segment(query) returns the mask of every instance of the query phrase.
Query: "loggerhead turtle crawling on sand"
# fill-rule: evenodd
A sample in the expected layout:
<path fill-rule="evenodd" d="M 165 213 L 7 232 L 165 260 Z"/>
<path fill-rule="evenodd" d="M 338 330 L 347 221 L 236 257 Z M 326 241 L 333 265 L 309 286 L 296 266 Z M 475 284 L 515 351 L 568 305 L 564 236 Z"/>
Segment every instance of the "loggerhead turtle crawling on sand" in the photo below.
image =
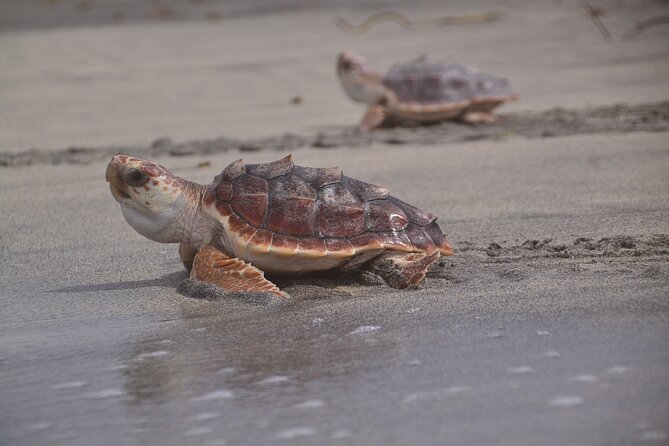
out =
<path fill-rule="evenodd" d="M 497 119 L 492 113 L 493 109 L 504 103 L 518 98 L 509 85 L 508 80 L 483 73 L 458 63 L 448 63 L 428 61 L 425 55 L 411 62 L 394 65 L 383 78 L 369 68 L 365 58 L 350 51 L 345 51 L 339 54 L 337 61 L 337 74 L 347 95 L 354 101 L 367 104 L 368 108 L 359 126 L 364 130 L 370 130 L 388 122 L 427 124 L 450 120 L 459 120 L 470 123 L 493 123 Z"/>
<path fill-rule="evenodd" d="M 437 217 L 390 196 L 387 189 L 344 176 L 339 168 L 313 168 L 294 165 L 290 155 L 280 160 L 263 164 L 245 164 L 240 160 L 231 163 L 216 177 L 211 185 L 202 185 L 179 178 L 157 163 L 124 155 L 116 155 L 108 164 L 105 176 L 127 222 L 139 233 L 152 240 L 164 243 L 180 243 L 179 254 L 192 279 L 211 283 L 231 291 L 270 292 L 283 297 L 288 296 L 265 277 L 263 272 L 280 273 L 300 273 L 335 269 L 346 270 L 366 268 L 376 272 L 394 288 L 406 288 L 420 284 L 430 266 L 442 255 L 452 255 L 452 249 L 436 222 Z"/>

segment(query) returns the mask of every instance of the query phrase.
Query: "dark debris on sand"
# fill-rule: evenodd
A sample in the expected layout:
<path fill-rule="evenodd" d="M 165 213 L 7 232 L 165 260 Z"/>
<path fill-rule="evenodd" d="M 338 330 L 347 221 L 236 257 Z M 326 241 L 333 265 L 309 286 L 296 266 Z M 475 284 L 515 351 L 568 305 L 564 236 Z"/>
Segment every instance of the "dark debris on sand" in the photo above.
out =
<path fill-rule="evenodd" d="M 167 137 L 158 138 L 149 147 L 71 147 L 61 150 L 50 151 L 38 149 L 32 149 L 22 152 L 0 152 L 0 167 L 13 167 L 37 164 L 84 164 L 105 159 L 118 153 L 127 152 L 139 157 L 150 158 L 159 155 L 179 156 L 206 155 L 235 151 L 283 150 L 288 151 L 303 147 L 318 149 L 335 149 L 339 147 L 364 147 L 373 144 L 385 144 L 392 145 L 415 144 L 425 145 L 469 142 L 483 140 L 499 140 L 515 137 L 537 138 L 561 136 L 577 134 L 624 133 L 640 131 L 669 131 L 669 101 L 652 104 L 631 105 L 619 104 L 611 106 L 570 109 L 556 108 L 542 112 L 519 112 L 499 115 L 499 121 L 492 125 L 468 125 L 457 122 L 446 122 L 438 125 L 426 126 L 385 128 L 366 133 L 352 127 L 342 131 L 320 132 L 314 135 L 300 135 L 289 133 L 280 136 L 246 140 L 223 137 L 209 140 L 198 140 L 176 143 Z"/>

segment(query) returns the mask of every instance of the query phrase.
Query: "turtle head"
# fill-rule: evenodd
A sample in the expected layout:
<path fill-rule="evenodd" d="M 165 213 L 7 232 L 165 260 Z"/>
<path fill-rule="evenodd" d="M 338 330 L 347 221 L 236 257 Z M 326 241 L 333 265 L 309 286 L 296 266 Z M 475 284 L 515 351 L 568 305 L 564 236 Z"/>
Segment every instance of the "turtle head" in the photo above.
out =
<path fill-rule="evenodd" d="M 152 161 L 132 157 L 124 155 L 117 155 L 112 158 L 107 167 L 105 176 L 110 185 L 111 192 L 114 198 L 120 205 L 125 219 L 136 231 L 148 238 L 159 242 L 172 243 L 181 241 L 189 193 L 193 184 L 174 175 L 162 166 Z"/>
<path fill-rule="evenodd" d="M 366 59 L 362 56 L 348 50 L 340 53 L 337 59 L 337 74 L 340 81 L 345 92 L 352 100 L 370 105 L 378 104 L 388 93 L 387 88 L 383 86 L 380 76 L 375 72 L 369 69 Z"/>

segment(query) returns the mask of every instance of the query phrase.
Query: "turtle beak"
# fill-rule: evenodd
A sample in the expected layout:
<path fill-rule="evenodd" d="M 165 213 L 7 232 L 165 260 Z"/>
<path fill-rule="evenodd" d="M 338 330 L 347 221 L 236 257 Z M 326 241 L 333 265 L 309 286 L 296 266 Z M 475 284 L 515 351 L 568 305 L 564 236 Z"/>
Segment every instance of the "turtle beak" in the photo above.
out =
<path fill-rule="evenodd" d="M 121 171 L 125 164 L 127 157 L 123 155 L 117 155 L 112 158 L 106 169 L 105 175 L 106 181 L 110 183 L 110 190 L 115 200 L 119 203 L 126 199 L 131 198 L 127 191 L 127 187 L 121 178 Z"/>

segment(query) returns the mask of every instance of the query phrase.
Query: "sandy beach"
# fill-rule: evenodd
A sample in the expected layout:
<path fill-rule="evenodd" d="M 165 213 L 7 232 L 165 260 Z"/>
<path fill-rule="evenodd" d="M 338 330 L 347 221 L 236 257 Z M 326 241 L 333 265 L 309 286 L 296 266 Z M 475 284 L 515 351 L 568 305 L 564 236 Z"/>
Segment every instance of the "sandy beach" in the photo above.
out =
<path fill-rule="evenodd" d="M 82 13 L 74 3 L 8 4 L 0 28 L 0 308 L 0 445 L 437 445 L 669 445 L 669 178 L 669 25 L 652 27 L 627 40 L 621 36 L 640 21 L 669 14 L 666 1 L 598 2 L 607 13 L 600 18 L 613 38 L 607 41 L 580 3 L 469 2 L 448 7 L 440 3 L 277 3 L 275 9 L 261 3 L 212 2 L 90 3 Z M 292 153 L 296 165 L 341 167 L 347 175 L 390 188 L 392 195 L 436 213 L 456 252 L 435 266 L 420 289 L 400 292 L 365 274 L 271 277 L 293 297 L 288 303 L 213 292 L 188 281 L 174 245 L 162 245 L 143 238 L 126 223 L 103 178 L 108 157 L 119 152 L 151 157 L 183 177 L 206 184 L 231 161 L 268 162 Z M 364 53 L 379 70 L 421 54 L 455 59 L 510 79 L 522 100 L 501 107 L 499 123 L 492 126 L 443 125 L 360 133 L 354 128 L 364 109 L 346 99 L 334 76 L 334 58 L 345 47 Z M 504 10 L 502 19 L 486 23 L 405 31 L 392 23 L 379 24 L 362 35 L 347 34 L 333 24 L 337 15 L 356 23 L 381 10 L 395 10 L 414 20 Z M 152 16 L 158 3 L 171 12 Z"/>

